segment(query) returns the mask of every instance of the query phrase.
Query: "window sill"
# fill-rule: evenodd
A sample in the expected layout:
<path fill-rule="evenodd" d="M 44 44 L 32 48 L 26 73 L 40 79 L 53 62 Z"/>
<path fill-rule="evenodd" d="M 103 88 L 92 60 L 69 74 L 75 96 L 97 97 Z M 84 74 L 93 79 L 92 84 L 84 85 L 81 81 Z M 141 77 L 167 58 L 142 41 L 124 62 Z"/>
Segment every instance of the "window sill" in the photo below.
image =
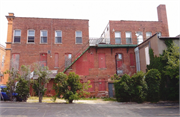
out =
<path fill-rule="evenodd" d="M 60 67 L 54 67 L 55 69 Z"/>
<path fill-rule="evenodd" d="M 53 43 L 56 44 L 63 44 L 61 43 Z"/>
<path fill-rule="evenodd" d="M 30 43 L 31 42 L 27 42 L 27 44 L 36 44 L 34 42 Z"/>
<path fill-rule="evenodd" d="M 44 45 L 49 44 L 47 43 L 38 43 Z"/>
<path fill-rule="evenodd" d="M 74 43 L 77 44 L 84 44 L 82 43 Z"/>
<path fill-rule="evenodd" d="M 13 44 L 21 44 L 21 42 L 13 42 Z"/>
<path fill-rule="evenodd" d="M 98 68 L 101 70 L 106 70 L 108 68 Z"/>

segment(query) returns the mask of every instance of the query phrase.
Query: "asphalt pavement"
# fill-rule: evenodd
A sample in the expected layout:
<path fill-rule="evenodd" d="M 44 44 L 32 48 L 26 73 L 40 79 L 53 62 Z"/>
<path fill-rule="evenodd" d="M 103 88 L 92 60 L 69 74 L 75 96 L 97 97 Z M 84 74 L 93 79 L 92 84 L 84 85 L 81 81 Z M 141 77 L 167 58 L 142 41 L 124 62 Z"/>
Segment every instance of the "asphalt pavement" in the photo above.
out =
<path fill-rule="evenodd" d="M 165 117 L 179 117 L 179 103 L 167 103 L 169 102 L 163 103 L 153 104 L 149 103 L 145 103 L 141 104 L 133 103 L 112 102 L 98 102 L 94 103 L 76 102 L 74 104 L 58 103 L 37 103 L 17 102 L 5 102 L 1 101 L 0 104 L 0 117 L 160 117 L 158 116 Z"/>

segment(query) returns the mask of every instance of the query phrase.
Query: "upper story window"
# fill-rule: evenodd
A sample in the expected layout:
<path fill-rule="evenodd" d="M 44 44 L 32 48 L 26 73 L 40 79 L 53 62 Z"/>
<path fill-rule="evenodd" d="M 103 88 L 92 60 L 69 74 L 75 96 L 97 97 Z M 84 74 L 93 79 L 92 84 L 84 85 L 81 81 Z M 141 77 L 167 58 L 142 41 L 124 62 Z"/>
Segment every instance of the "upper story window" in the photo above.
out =
<path fill-rule="evenodd" d="M 15 43 L 19 43 L 21 38 L 21 30 L 14 30 L 14 41 Z"/>
<path fill-rule="evenodd" d="M 81 44 L 82 42 L 82 31 L 76 31 L 76 44 Z"/>
<path fill-rule="evenodd" d="M 28 43 L 33 43 L 34 41 L 35 35 L 35 31 L 33 30 L 28 30 Z"/>
<path fill-rule="evenodd" d="M 47 43 L 47 32 L 48 31 L 45 30 L 41 31 L 41 43 Z"/>
<path fill-rule="evenodd" d="M 126 35 L 126 44 L 131 44 L 132 43 L 131 32 L 127 32 L 125 33 Z"/>
<path fill-rule="evenodd" d="M 121 32 L 115 32 L 115 44 L 121 44 Z"/>
<path fill-rule="evenodd" d="M 162 36 L 161 32 L 158 32 L 158 35 L 159 37 Z"/>
<path fill-rule="evenodd" d="M 62 31 L 55 31 L 55 43 L 62 43 Z"/>
<path fill-rule="evenodd" d="M 152 36 L 152 33 L 150 32 L 146 32 L 146 39 Z"/>
<path fill-rule="evenodd" d="M 136 31 L 137 40 L 137 44 L 141 44 L 143 41 L 143 33 L 139 31 L 137 33 Z"/>

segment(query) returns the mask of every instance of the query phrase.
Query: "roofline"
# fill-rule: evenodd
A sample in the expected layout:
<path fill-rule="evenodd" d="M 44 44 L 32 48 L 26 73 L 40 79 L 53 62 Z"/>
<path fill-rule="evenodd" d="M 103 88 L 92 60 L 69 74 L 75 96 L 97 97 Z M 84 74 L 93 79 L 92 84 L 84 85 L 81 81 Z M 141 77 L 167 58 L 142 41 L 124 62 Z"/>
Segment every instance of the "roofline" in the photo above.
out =
<path fill-rule="evenodd" d="M 149 40 L 153 37 L 157 35 L 157 33 L 156 33 L 150 37 L 141 43 L 142 44 L 137 45 L 137 47 L 141 45 Z"/>
<path fill-rule="evenodd" d="M 62 18 L 49 18 L 37 17 L 16 17 L 15 15 L 15 18 L 28 18 L 41 19 L 53 19 L 66 20 L 85 20 L 89 21 L 89 19 L 74 19 Z"/>
<path fill-rule="evenodd" d="M 180 37 L 159 37 L 159 39 L 180 39 Z"/>
<path fill-rule="evenodd" d="M 134 22 L 163 22 L 161 21 L 147 21 L 143 20 L 145 21 L 141 20 L 108 20 L 113 22 L 114 21 L 127 22 L 133 21 Z"/>
<path fill-rule="evenodd" d="M 129 48 L 137 47 L 137 45 L 132 45 L 134 44 L 130 45 L 115 45 L 103 44 L 99 44 L 95 47 L 102 48 L 114 48 L 118 47 L 119 49 L 119 47 L 126 48 L 131 47 Z"/>

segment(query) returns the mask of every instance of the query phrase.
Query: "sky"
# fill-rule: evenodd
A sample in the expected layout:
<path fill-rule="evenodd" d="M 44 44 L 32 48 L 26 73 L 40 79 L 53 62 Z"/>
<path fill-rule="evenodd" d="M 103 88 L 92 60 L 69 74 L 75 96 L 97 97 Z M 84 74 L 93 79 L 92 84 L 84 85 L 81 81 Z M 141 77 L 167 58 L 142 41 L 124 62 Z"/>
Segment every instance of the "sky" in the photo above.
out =
<path fill-rule="evenodd" d="M 20 17 L 33 17 L 48 18 L 83 19 L 89 19 L 89 37 L 100 37 L 100 36 L 108 23 L 109 20 L 127 20 L 150 21 L 158 21 L 157 12 L 157 8 L 161 3 L 166 5 L 167 16 L 168 20 L 169 32 L 170 37 L 174 37 L 180 34 L 180 0 L 0 0 L 0 44 L 5 45 L 7 37 L 7 28 L 8 24 L 7 20 L 5 16 L 10 12 L 14 13 L 15 16 Z"/>

